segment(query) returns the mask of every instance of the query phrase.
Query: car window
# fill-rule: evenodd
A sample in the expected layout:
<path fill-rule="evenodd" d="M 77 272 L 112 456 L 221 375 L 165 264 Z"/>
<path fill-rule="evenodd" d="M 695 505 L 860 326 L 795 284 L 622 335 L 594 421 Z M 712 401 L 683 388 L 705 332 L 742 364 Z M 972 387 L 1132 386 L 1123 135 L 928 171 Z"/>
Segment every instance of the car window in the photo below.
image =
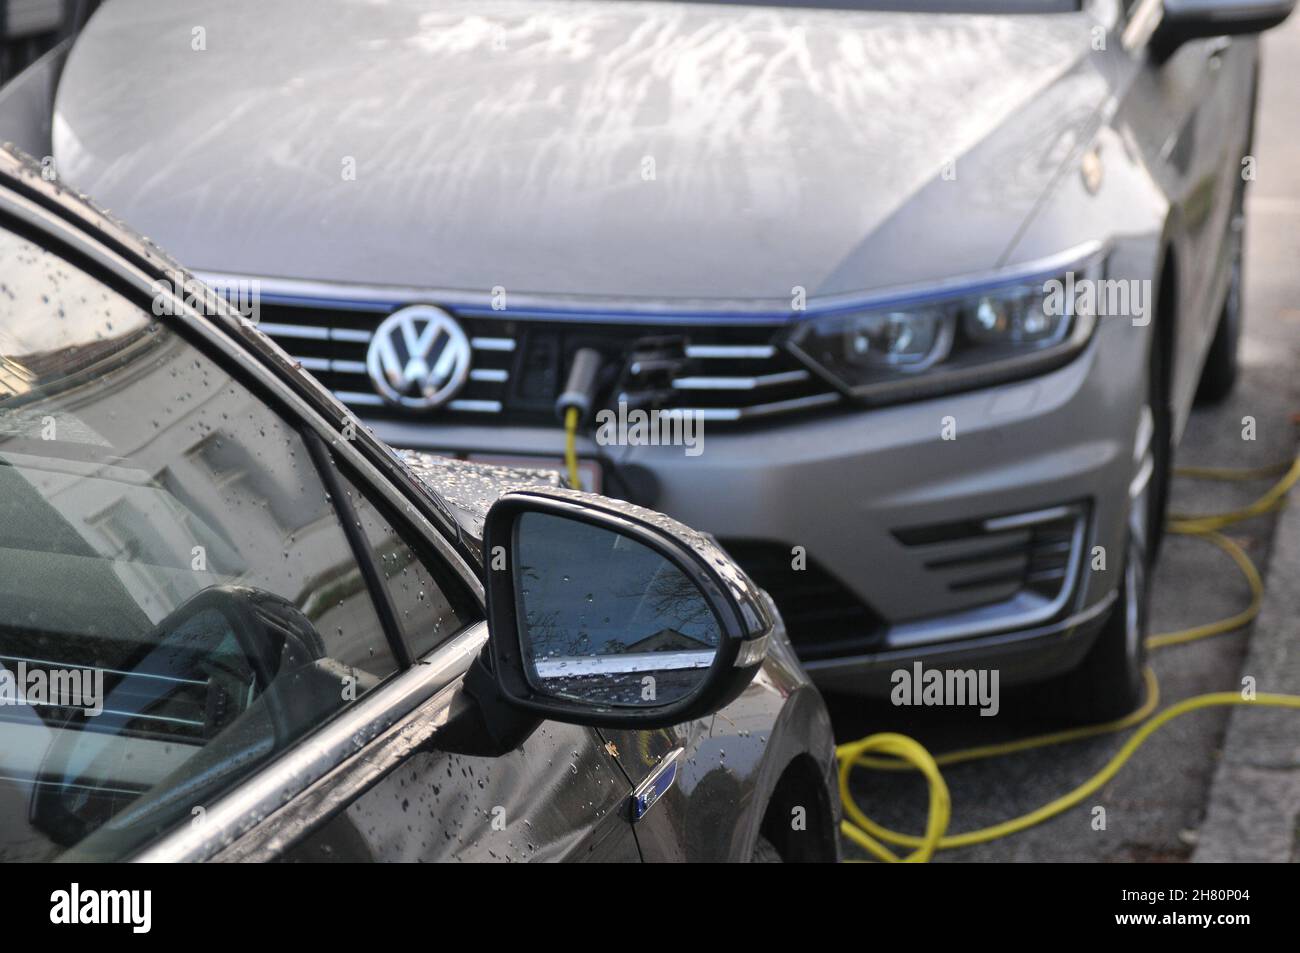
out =
<path fill-rule="evenodd" d="M 206 806 L 236 781 L 394 673 L 398 666 L 335 507 L 299 435 L 252 393 L 157 318 L 59 257 L 0 228 L 0 860 L 120 856 L 181 821 L 201 823 Z"/>
<path fill-rule="evenodd" d="M 380 574 L 412 657 L 424 656 L 448 637 L 456 633 L 480 614 L 469 592 L 449 568 L 435 573 L 430 567 L 444 567 L 443 561 L 422 547 L 408 532 L 400 532 L 346 476 L 339 476 L 358 524 L 373 551 Z"/>

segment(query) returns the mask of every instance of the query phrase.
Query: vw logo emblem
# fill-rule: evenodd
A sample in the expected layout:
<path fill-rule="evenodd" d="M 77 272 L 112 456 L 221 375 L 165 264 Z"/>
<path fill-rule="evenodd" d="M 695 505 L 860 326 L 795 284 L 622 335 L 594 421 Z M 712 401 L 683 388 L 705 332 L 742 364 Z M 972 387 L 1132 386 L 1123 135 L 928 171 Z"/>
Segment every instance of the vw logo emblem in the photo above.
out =
<path fill-rule="evenodd" d="M 438 308 L 425 305 L 415 305 L 395 311 L 381 323 L 372 337 L 367 354 L 366 366 L 374 388 L 389 403 L 412 409 L 432 409 L 443 405 L 457 393 L 467 379 L 471 361 L 471 345 L 463 330 L 448 314 Z"/>

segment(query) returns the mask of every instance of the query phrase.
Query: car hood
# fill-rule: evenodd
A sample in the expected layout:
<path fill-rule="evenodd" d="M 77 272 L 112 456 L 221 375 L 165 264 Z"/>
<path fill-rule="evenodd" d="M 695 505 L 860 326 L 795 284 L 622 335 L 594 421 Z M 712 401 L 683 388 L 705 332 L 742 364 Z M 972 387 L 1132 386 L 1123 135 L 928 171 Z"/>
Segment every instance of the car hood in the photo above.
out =
<path fill-rule="evenodd" d="M 149 235 L 191 267 L 211 272 L 466 291 L 698 299 L 789 299 L 796 286 L 811 296 L 843 293 L 993 266 L 1076 143 L 1078 128 L 1104 99 L 1105 85 L 1089 64 L 1092 18 L 1087 14 L 1012 15 L 882 13 L 704 4 L 558 0 L 224 1 L 115 0 L 98 10 L 70 55 L 56 98 L 53 142 L 59 174 Z"/>

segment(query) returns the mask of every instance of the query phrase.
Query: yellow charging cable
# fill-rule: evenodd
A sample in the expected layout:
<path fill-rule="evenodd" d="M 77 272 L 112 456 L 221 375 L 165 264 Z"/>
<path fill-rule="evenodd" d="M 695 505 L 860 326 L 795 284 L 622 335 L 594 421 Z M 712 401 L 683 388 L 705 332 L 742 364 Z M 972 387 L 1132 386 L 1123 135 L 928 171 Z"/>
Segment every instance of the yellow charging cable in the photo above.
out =
<path fill-rule="evenodd" d="M 1199 695 L 1176 703 L 1144 723 L 1099 772 L 1068 793 L 1033 811 L 1002 823 L 957 835 L 944 835 L 950 815 L 949 794 L 935 759 L 918 743 L 904 736 L 888 733 L 875 735 L 840 747 L 839 787 L 849 819 L 843 822 L 842 829 L 845 835 L 879 859 L 887 861 L 928 861 L 935 850 L 950 849 L 984 843 L 1022 831 L 1074 807 L 1114 778 L 1137 749 L 1157 730 L 1174 719 L 1189 712 L 1217 706 L 1254 705 L 1300 709 L 1300 696 L 1266 693 L 1248 699 L 1235 691 Z M 858 755 L 867 751 L 878 751 L 901 757 L 925 775 L 930 784 L 930 807 L 925 836 L 918 837 L 891 831 L 874 822 L 860 810 L 849 791 L 848 778 Z M 913 854 L 902 859 L 885 846 L 885 842 L 915 849 Z"/>
<path fill-rule="evenodd" d="M 840 794 L 847 817 L 842 823 L 843 834 L 880 861 L 928 862 L 935 851 L 985 843 L 1025 830 L 1075 806 L 1110 781 L 1144 742 L 1163 725 L 1189 712 L 1227 705 L 1258 705 L 1300 710 L 1300 696 L 1266 693 L 1249 698 L 1233 692 L 1206 693 L 1176 703 L 1151 718 L 1159 699 L 1158 683 L 1150 666 L 1143 671 L 1148 695 L 1139 710 L 1111 722 L 1035 736 L 1011 742 L 968 748 L 934 757 L 920 743 L 901 734 L 881 733 L 838 746 Z M 998 756 L 1125 730 L 1136 725 L 1141 726 L 1100 771 L 1066 794 L 1033 811 L 993 826 L 954 835 L 946 834 L 951 812 L 949 792 L 939 767 Z M 1300 476 L 1300 457 L 1288 464 L 1260 469 L 1181 468 L 1175 474 L 1194 479 L 1248 480 L 1284 474 L 1265 494 L 1246 507 L 1220 514 L 1200 515 L 1171 514 L 1167 525 L 1170 532 L 1204 538 L 1225 551 L 1237 565 L 1251 588 L 1251 602 L 1245 610 L 1213 623 L 1149 637 L 1145 645 L 1152 650 L 1187 643 L 1237 630 L 1251 622 L 1260 611 L 1264 589 L 1258 570 L 1242 548 L 1217 530 L 1279 507 Z M 925 834 L 919 837 L 889 830 L 868 818 L 855 801 L 848 783 L 853 770 L 860 767 L 881 770 L 918 770 L 926 777 L 929 789 L 929 808 Z M 914 849 L 912 853 L 902 858 L 885 844 Z"/>
<path fill-rule="evenodd" d="M 1192 478 L 1237 481 L 1259 479 L 1283 473 L 1283 477 L 1262 496 L 1247 506 L 1219 514 L 1199 515 L 1171 513 L 1166 524 L 1170 532 L 1188 535 L 1201 535 L 1268 512 L 1282 505 L 1288 492 L 1300 478 L 1300 457 L 1293 462 L 1262 468 L 1237 470 L 1217 468 L 1191 467 L 1174 470 L 1177 475 Z"/>
<path fill-rule="evenodd" d="M 589 412 L 600 388 L 602 357 L 601 352 L 589 347 L 578 348 L 573 355 L 563 390 L 556 400 L 557 411 L 561 412 L 565 430 L 565 462 L 568 479 L 573 489 L 582 489 L 576 445 L 577 432 L 583 416 Z"/>
<path fill-rule="evenodd" d="M 580 416 L 578 408 L 572 406 L 565 409 L 565 463 L 569 481 L 573 489 L 582 489 L 579 473 L 576 439 Z"/>

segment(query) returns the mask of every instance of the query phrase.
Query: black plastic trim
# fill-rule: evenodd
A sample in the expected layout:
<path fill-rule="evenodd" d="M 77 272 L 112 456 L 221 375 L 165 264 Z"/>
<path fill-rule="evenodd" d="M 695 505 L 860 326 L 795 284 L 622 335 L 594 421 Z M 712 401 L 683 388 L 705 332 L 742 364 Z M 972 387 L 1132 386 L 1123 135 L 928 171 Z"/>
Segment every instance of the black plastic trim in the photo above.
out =
<path fill-rule="evenodd" d="M 361 528 L 347 489 L 342 483 L 335 464 L 319 435 L 305 427 L 300 432 L 312 460 L 333 501 L 345 535 L 352 549 L 363 578 L 370 590 L 373 603 L 396 661 L 401 669 L 408 668 L 414 663 L 384 580 L 375 559 L 374 553 Z"/>

